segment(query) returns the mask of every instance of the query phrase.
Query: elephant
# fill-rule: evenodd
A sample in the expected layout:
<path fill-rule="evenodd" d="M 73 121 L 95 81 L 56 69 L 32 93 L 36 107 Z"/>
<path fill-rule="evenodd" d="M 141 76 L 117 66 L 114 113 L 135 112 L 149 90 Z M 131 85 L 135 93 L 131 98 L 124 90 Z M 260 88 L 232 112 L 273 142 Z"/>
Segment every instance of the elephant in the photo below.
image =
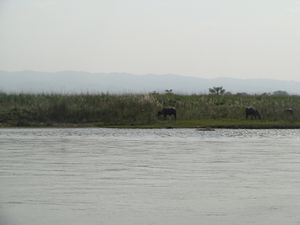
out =
<path fill-rule="evenodd" d="M 261 116 L 259 112 L 253 107 L 246 107 L 245 111 L 246 119 L 250 118 L 253 119 L 261 119 Z"/>
<path fill-rule="evenodd" d="M 167 116 L 174 116 L 175 121 L 176 119 L 176 109 L 172 107 L 166 107 L 162 109 L 163 110 L 158 111 L 157 115 L 158 119 L 162 114 L 165 119 Z"/>
<path fill-rule="evenodd" d="M 294 113 L 294 112 L 293 108 L 287 108 L 283 111 L 286 113 L 290 115 L 293 115 Z"/>

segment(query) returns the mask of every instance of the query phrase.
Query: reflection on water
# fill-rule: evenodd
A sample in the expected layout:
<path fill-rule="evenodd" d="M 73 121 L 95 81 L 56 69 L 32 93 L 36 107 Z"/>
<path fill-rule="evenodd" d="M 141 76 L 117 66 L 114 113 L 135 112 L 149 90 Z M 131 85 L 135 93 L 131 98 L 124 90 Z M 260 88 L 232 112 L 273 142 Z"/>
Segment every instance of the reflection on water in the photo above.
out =
<path fill-rule="evenodd" d="M 229 224 L 273 224 L 300 224 L 300 194 L 300 130 L 227 130 L 203 131 L 192 129 L 133 129 L 129 130 L 123 129 L 0 129 L 0 224 L 7 225 L 80 225 L 84 224 L 127 225 L 139 225 L 143 224 L 162 225 L 203 224 L 208 225 Z"/>

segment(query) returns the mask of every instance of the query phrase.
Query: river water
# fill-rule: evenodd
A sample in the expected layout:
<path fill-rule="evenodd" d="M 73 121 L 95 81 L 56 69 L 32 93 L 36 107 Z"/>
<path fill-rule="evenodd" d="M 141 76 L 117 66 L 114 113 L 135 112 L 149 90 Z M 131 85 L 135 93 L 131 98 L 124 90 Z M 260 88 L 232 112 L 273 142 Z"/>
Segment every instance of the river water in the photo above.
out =
<path fill-rule="evenodd" d="M 300 130 L 237 130 L 219 129 L 211 131 L 193 129 L 45 129 L 0 129 L 0 225 L 186 225 L 260 225 L 264 224 L 281 225 L 300 225 Z"/>

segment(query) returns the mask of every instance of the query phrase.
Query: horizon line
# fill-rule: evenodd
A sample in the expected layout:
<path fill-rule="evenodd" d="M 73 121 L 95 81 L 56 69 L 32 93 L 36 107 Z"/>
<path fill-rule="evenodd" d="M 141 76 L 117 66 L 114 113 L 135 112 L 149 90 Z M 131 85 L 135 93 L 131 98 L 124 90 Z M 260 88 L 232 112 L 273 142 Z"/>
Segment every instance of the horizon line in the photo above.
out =
<path fill-rule="evenodd" d="M 4 70 L 0 69 L 0 72 L 13 73 L 31 72 L 36 73 L 48 73 L 52 74 L 61 73 L 85 73 L 93 75 L 121 75 L 142 76 L 174 76 L 185 77 L 202 79 L 209 80 L 227 79 L 244 80 L 266 80 L 281 81 L 296 82 L 300 82 L 300 80 L 285 79 L 271 78 L 243 78 L 231 77 L 227 75 L 225 76 L 221 76 L 209 78 L 210 77 L 204 77 L 200 75 L 183 74 L 169 73 L 140 73 L 120 72 L 94 72 L 79 70 L 65 70 L 49 71 L 29 70 L 31 69 L 19 70 Z"/>

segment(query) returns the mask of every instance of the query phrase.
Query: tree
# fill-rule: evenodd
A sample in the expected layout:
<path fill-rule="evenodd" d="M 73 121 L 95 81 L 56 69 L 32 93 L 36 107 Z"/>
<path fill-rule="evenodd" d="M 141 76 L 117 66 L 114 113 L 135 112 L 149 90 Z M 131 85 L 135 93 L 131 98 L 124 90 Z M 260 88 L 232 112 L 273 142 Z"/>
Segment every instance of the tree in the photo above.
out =
<path fill-rule="evenodd" d="M 245 92 L 239 92 L 235 94 L 238 96 L 248 96 L 249 94 Z"/>
<path fill-rule="evenodd" d="M 173 92 L 173 90 L 171 89 L 167 89 L 166 88 L 165 93 L 170 94 L 174 93 Z"/>
<path fill-rule="evenodd" d="M 209 94 L 214 95 L 224 95 L 224 94 L 226 90 L 221 86 L 217 87 L 209 88 Z"/>
<path fill-rule="evenodd" d="M 287 96 L 288 94 L 288 92 L 282 90 L 279 90 L 275 91 L 271 94 L 278 96 Z"/>

